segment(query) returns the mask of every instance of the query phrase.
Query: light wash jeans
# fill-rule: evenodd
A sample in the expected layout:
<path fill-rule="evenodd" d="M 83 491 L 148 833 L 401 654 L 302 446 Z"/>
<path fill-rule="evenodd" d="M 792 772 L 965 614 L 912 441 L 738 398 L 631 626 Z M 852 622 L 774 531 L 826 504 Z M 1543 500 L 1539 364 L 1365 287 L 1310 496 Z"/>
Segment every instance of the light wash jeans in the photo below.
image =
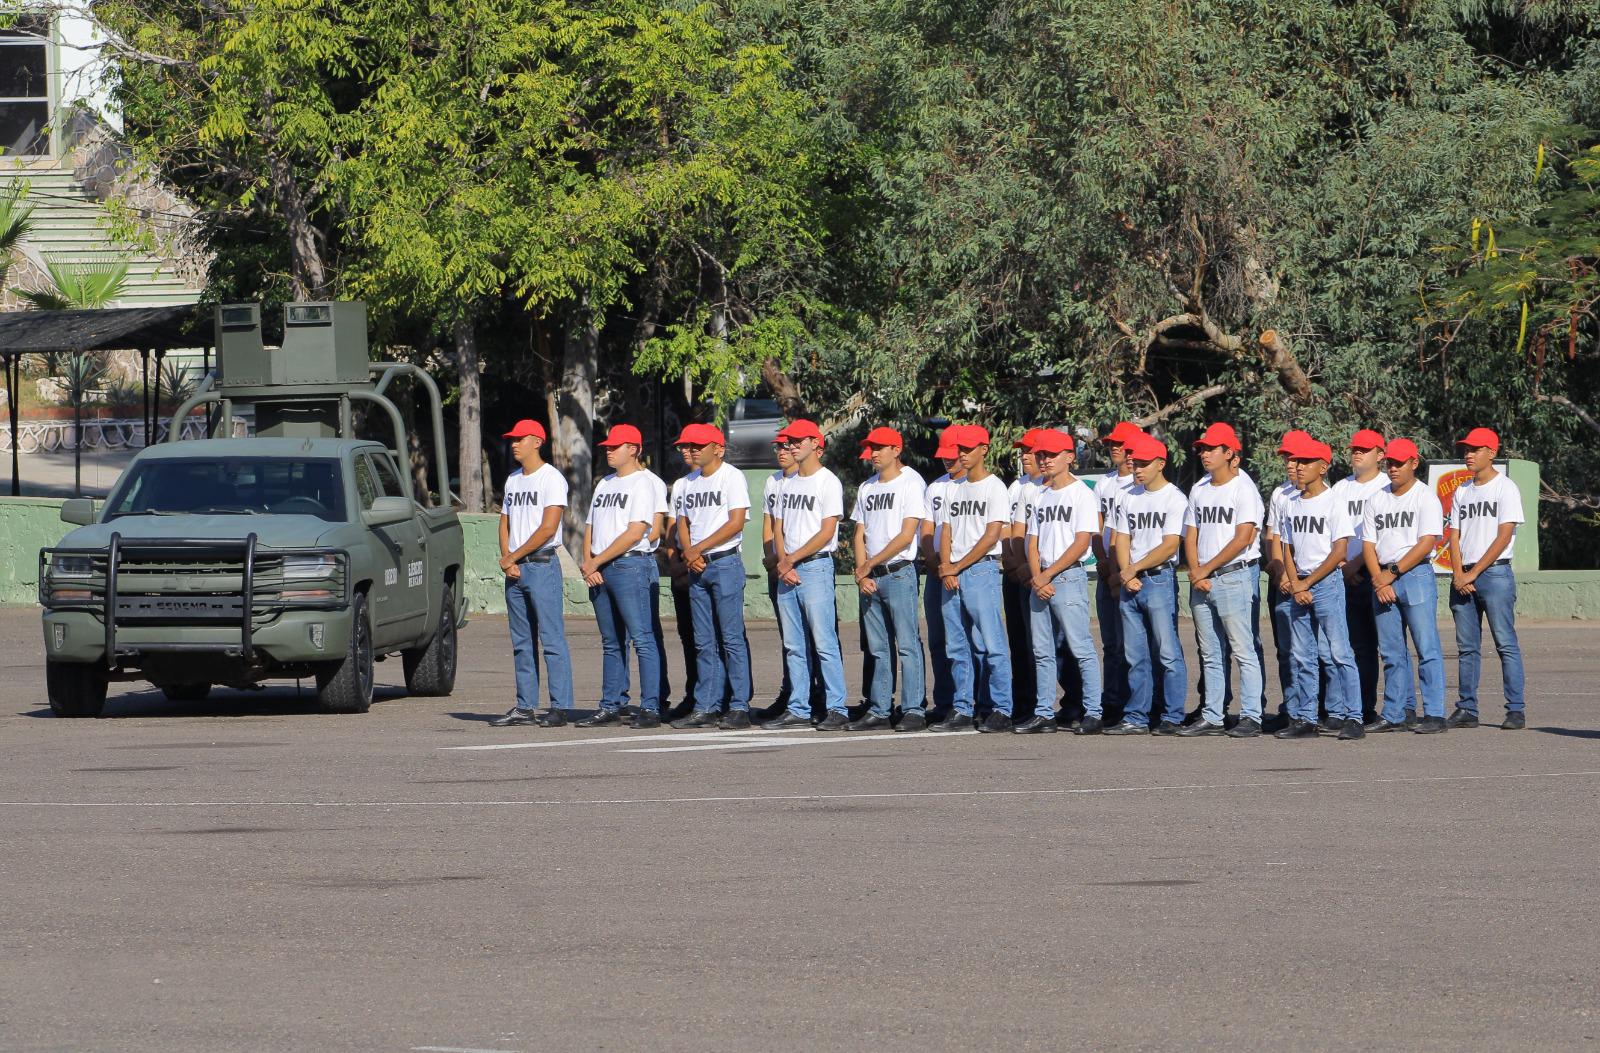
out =
<path fill-rule="evenodd" d="M 703 713 L 721 709 L 725 688 L 729 690 L 729 709 L 748 712 L 752 690 L 749 654 L 743 622 L 745 573 L 741 557 L 736 553 L 708 562 L 702 572 L 690 575 L 689 595 L 697 654 L 697 678 L 694 697 L 694 711 Z"/>
<path fill-rule="evenodd" d="M 1208 592 L 1192 586 L 1190 598 L 1197 647 L 1204 683 L 1203 719 L 1208 723 L 1220 724 L 1224 721 L 1229 658 L 1236 660 L 1239 668 L 1239 692 L 1241 715 L 1259 722 L 1262 717 L 1263 677 L 1255 630 L 1255 612 L 1258 599 L 1259 574 L 1254 566 L 1209 579 L 1212 587 Z"/>
<path fill-rule="evenodd" d="M 1396 725 L 1417 711 L 1417 694 L 1406 637 L 1408 631 L 1418 656 L 1417 669 L 1420 682 L 1424 716 L 1443 717 L 1445 684 L 1441 643 L 1436 622 L 1438 587 L 1432 565 L 1426 560 L 1395 580 L 1396 603 L 1386 604 L 1372 600 L 1378 644 L 1383 666 L 1383 720 Z"/>
<path fill-rule="evenodd" d="M 820 666 L 827 710 L 841 714 L 847 712 L 846 684 L 837 629 L 833 559 L 826 557 L 805 562 L 795 568 L 800 580 L 797 585 L 780 582 L 778 588 L 778 611 L 782 627 L 782 638 L 791 689 L 788 713 L 811 719 L 811 657 L 814 652 Z"/>
<path fill-rule="evenodd" d="M 946 591 L 940 582 L 946 638 L 955 690 L 954 705 L 957 714 L 973 716 L 978 696 L 987 697 L 995 712 L 1010 716 L 1012 709 L 1011 673 L 1002 608 L 1001 572 L 998 560 L 988 559 L 968 567 L 959 577 L 959 589 Z"/>
<path fill-rule="evenodd" d="M 1032 653 L 1036 667 L 1036 696 L 1034 716 L 1052 717 L 1058 681 L 1059 639 L 1064 640 L 1067 653 L 1077 664 L 1082 686 L 1081 702 L 1086 716 L 1103 717 L 1101 671 L 1090 630 L 1087 571 L 1080 565 L 1062 570 L 1051 582 L 1055 591 L 1050 600 L 1042 600 L 1030 588 L 1028 596 L 1031 620 Z"/>
<path fill-rule="evenodd" d="M 892 711 L 895 676 L 895 657 L 899 658 L 902 713 L 921 713 L 925 710 L 924 662 L 919 625 L 918 578 L 916 566 L 909 562 L 894 571 L 872 579 L 877 591 L 872 594 L 862 593 L 860 597 L 860 617 L 871 662 L 864 663 L 864 674 L 870 666 L 870 678 L 866 686 L 870 714 L 887 718 Z"/>
<path fill-rule="evenodd" d="M 1130 695 L 1123 717 L 1123 722 L 1148 723 L 1157 680 L 1155 663 L 1161 666 L 1160 678 L 1163 694 L 1162 722 L 1180 723 L 1184 720 L 1187 683 L 1187 670 L 1178 635 L 1176 622 L 1177 594 L 1175 567 L 1167 566 L 1151 572 L 1141 579 L 1141 589 L 1135 593 L 1122 589 L 1120 607 L 1123 645 Z"/>
<path fill-rule="evenodd" d="M 1308 606 L 1290 600 L 1297 711 L 1291 710 L 1291 717 L 1314 723 L 1318 718 L 1319 663 L 1327 672 L 1326 709 L 1330 717 L 1361 720 L 1359 678 L 1349 640 L 1345 608 L 1345 590 L 1341 575 L 1334 573 L 1317 582 L 1310 590 L 1314 601 Z"/>
<path fill-rule="evenodd" d="M 656 634 L 657 619 L 653 616 L 657 590 L 657 567 L 653 554 L 629 553 L 615 559 L 601 569 L 602 584 L 589 589 L 602 642 L 602 694 L 600 705 L 603 712 L 617 712 L 627 704 L 629 683 L 627 660 L 627 644 L 631 643 L 640 671 L 640 709 L 648 713 L 660 713 L 662 657 Z"/>
<path fill-rule="evenodd" d="M 1524 711 L 1524 668 L 1515 626 L 1516 585 L 1512 567 L 1508 564 L 1486 568 L 1475 581 L 1476 592 L 1465 596 L 1450 588 L 1450 607 L 1454 620 L 1458 656 L 1459 708 L 1477 714 L 1479 707 L 1478 690 L 1481 666 L 1481 639 L 1482 619 L 1486 617 L 1501 662 L 1504 697 L 1508 713 Z"/>
<path fill-rule="evenodd" d="M 536 639 L 543 652 L 551 709 L 570 710 L 574 704 L 571 664 L 563 623 L 563 587 L 560 565 L 555 557 L 546 562 L 519 564 L 520 578 L 506 578 L 504 588 L 513 653 L 516 688 L 516 707 L 526 712 L 537 710 L 540 685 L 539 669 L 535 649 Z"/>

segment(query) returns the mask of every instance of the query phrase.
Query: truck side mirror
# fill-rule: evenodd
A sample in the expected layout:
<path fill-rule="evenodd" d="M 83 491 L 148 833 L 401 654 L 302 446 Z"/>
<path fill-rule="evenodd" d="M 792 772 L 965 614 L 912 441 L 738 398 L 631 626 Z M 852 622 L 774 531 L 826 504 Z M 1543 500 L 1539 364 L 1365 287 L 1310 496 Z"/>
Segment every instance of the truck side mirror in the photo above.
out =
<path fill-rule="evenodd" d="M 369 509 L 364 511 L 362 517 L 364 523 L 369 526 L 384 526 L 396 524 L 410 520 L 413 515 L 412 502 L 403 497 L 386 497 L 377 497 Z"/>
<path fill-rule="evenodd" d="M 89 525 L 95 522 L 95 508 L 93 499 L 87 498 L 74 498 L 63 501 L 60 510 L 60 519 L 65 523 L 75 525 Z"/>

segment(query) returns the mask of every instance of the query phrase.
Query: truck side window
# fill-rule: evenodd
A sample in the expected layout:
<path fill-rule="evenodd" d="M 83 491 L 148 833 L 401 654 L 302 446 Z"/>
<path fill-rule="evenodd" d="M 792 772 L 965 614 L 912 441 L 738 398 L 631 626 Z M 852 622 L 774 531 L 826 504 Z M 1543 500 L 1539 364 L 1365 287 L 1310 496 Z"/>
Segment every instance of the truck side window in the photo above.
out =
<path fill-rule="evenodd" d="M 371 467 L 369 457 L 362 455 L 355 459 L 354 470 L 359 502 L 363 511 L 370 510 L 374 501 L 381 494 Z"/>
<path fill-rule="evenodd" d="M 398 497 L 407 497 L 406 493 L 392 462 L 388 454 L 372 454 L 370 458 L 383 496 Z"/>

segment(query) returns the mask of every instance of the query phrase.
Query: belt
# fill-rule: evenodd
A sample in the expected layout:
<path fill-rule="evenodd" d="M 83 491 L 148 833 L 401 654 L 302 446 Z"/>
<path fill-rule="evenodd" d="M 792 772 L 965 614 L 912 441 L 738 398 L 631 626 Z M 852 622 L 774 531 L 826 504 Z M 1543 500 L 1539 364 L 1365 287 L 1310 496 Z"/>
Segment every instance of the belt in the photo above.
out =
<path fill-rule="evenodd" d="M 708 562 L 718 560 L 726 557 L 738 555 L 740 551 L 738 547 L 729 549 L 713 552 L 703 554 L 703 558 Z"/>
<path fill-rule="evenodd" d="M 1226 565 L 1214 571 L 1209 576 L 1213 579 L 1239 571 L 1256 567 L 1259 563 L 1258 558 L 1244 561 L 1237 561 Z"/>
<path fill-rule="evenodd" d="M 1173 569 L 1175 564 L 1171 563 L 1167 563 L 1156 567 L 1137 572 L 1136 577 L 1142 579 L 1169 571 Z"/>
<path fill-rule="evenodd" d="M 520 564 L 548 563 L 554 558 L 554 549 L 548 550 L 541 550 L 523 557 L 517 561 Z"/>
<path fill-rule="evenodd" d="M 825 552 L 814 554 L 796 562 L 792 565 L 797 567 L 811 563 L 819 560 L 831 558 L 832 553 Z"/>
<path fill-rule="evenodd" d="M 1509 565 L 1513 560 L 1509 557 L 1494 560 L 1490 566 L 1494 566 Z M 1476 569 L 1479 564 L 1475 562 L 1463 564 L 1462 570 L 1469 571 Z"/>
<path fill-rule="evenodd" d="M 902 559 L 878 566 L 869 571 L 868 577 L 879 578 L 895 572 L 913 563 L 913 561 Z"/>

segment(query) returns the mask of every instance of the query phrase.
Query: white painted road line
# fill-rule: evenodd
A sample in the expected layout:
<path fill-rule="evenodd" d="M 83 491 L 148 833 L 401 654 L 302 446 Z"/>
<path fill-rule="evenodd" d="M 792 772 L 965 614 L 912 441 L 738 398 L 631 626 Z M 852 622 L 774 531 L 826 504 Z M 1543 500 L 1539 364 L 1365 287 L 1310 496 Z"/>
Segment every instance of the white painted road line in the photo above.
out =
<path fill-rule="evenodd" d="M 978 734 L 974 731 L 949 734 L 926 735 L 890 733 L 867 735 L 852 733 L 843 736 L 819 733 L 802 738 L 763 739 L 720 742 L 687 746 L 624 748 L 614 751 L 620 753 L 651 754 L 811 745 L 845 744 L 850 743 L 883 740 L 906 742 L 911 741 L 939 741 L 960 736 Z"/>
<path fill-rule="evenodd" d="M 896 792 L 683 797 L 672 798 L 383 801 L 116 801 L 86 802 L 44 801 L 0 801 L 0 809 L 44 808 L 76 809 L 291 808 L 346 808 L 357 809 L 481 807 L 570 807 L 737 803 L 767 803 L 864 800 L 957 798 L 1034 797 L 1160 792 L 1211 792 L 1231 790 L 1282 790 L 1472 782 L 1599 777 L 1600 770 L 1416 777 L 1338 779 L 1334 780 L 1090 787 L 1078 788 L 1028 788 L 1008 790 L 901 791 Z"/>
<path fill-rule="evenodd" d="M 815 734 L 812 728 L 780 729 L 753 729 L 748 730 L 697 732 L 676 731 L 662 734 L 638 735 L 612 735 L 601 737 L 547 741 L 500 743 L 462 746 L 436 747 L 448 751 L 491 751 L 521 749 L 534 749 L 659 741 L 707 741 L 760 736 L 767 737 L 790 734 Z"/>
<path fill-rule="evenodd" d="M 427 1046 L 412 1047 L 412 1053 L 521 1053 L 521 1051 L 511 1050 L 498 1050 L 461 1047 Z"/>

